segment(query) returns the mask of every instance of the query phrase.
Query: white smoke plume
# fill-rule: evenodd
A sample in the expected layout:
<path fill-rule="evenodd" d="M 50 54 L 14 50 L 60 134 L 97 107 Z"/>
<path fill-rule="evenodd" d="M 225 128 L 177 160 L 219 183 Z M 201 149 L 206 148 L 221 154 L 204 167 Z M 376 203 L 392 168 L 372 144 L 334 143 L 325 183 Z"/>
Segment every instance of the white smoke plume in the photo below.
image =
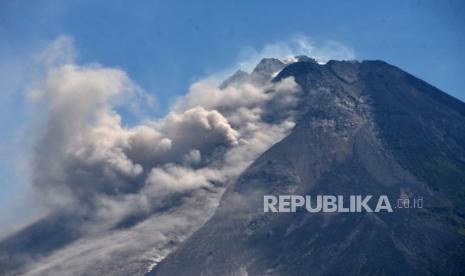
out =
<path fill-rule="evenodd" d="M 296 61 L 295 56 L 300 55 L 305 55 L 315 59 L 318 63 L 323 64 L 331 60 L 352 60 L 356 59 L 355 51 L 351 48 L 337 41 L 331 40 L 327 40 L 319 43 L 304 35 L 298 34 L 285 41 L 277 41 L 268 44 L 258 50 L 250 47 L 243 50 L 237 63 L 236 67 L 246 70 L 250 70 L 264 57 L 273 57 L 288 63 Z"/>
<path fill-rule="evenodd" d="M 116 106 L 129 106 L 136 97 L 150 98 L 124 71 L 99 65 L 78 65 L 74 63 L 72 40 L 61 36 L 42 56 L 47 68 L 46 75 L 27 95 L 40 108 L 34 141 L 35 145 L 31 165 L 31 181 L 51 214 L 60 213 L 73 214 L 72 220 L 82 221 L 78 230 L 80 238 L 31 265 L 27 269 L 31 275 L 68 274 L 87 272 L 96 275 L 113 266 L 118 266 L 118 258 L 125 255 L 134 264 L 120 269 L 127 274 L 137 274 L 160 260 L 181 241 L 203 224 L 213 213 L 224 190 L 253 160 L 288 133 L 294 125 L 294 110 L 301 90 L 292 77 L 277 82 L 263 81 L 263 75 L 257 80 L 253 73 L 222 87 L 217 79 L 210 77 L 192 84 L 187 94 L 176 101 L 171 110 L 164 118 L 155 118 L 130 127 L 123 126 L 121 116 L 116 110 Z M 287 55 L 293 54 L 294 48 L 283 45 L 273 44 L 264 50 L 265 54 L 274 55 L 278 48 Z M 302 43 L 297 50 L 310 47 L 307 40 L 299 40 L 291 45 Z"/>

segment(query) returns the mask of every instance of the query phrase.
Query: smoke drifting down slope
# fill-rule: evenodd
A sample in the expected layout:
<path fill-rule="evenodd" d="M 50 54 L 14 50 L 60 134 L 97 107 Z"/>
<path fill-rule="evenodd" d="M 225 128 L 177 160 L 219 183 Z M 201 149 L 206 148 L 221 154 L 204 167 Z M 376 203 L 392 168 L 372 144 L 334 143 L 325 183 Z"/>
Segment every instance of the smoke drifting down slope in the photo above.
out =
<path fill-rule="evenodd" d="M 272 81 L 277 82 L 292 76 L 302 89 L 297 106 L 296 124 L 291 133 L 260 156 L 227 188 L 214 215 L 208 221 L 151 271 L 148 275 L 353 275 L 463 275 L 465 271 L 465 130 L 465 104 L 401 70 L 382 61 L 347 62 L 343 61 L 331 61 L 323 65 L 306 60 L 287 65 Z M 398 199 L 423 198 L 424 208 L 400 208 L 391 213 L 343 213 L 310 213 L 305 211 L 292 213 L 265 213 L 263 208 L 264 195 L 341 195 L 347 198 L 351 195 L 371 195 L 375 198 L 385 194 L 395 204 Z"/>
<path fill-rule="evenodd" d="M 51 275 L 220 275 L 330 275 L 339 274 L 428 275 L 447 274 L 460 275 L 464 274 L 465 184 L 465 104 L 405 72 L 382 61 L 340 61 L 318 62 L 303 55 L 284 60 L 272 58 L 262 59 L 250 73 L 240 70 L 221 83 L 206 79 L 192 85 L 187 95 L 178 99 L 164 118 L 148 120 L 128 128 L 121 121 L 125 103 L 150 99 L 123 71 L 95 65 L 80 66 L 65 58 L 63 63 L 50 59 L 46 76 L 30 93 L 30 98 L 43 104 L 33 140 L 35 145 L 31 162 L 31 180 L 50 210 L 43 218 L 0 242 L 0 274 Z M 387 195 L 390 199 L 422 197 L 425 208 L 396 210 L 392 213 L 263 213 L 263 195 Z"/>
<path fill-rule="evenodd" d="M 22 273 L 36 275 L 85 273 L 95 275 L 110 271 L 122 275 L 143 273 L 174 248 L 181 241 L 205 222 L 215 209 L 225 187 L 260 154 L 285 136 L 294 125 L 295 109 L 300 89 L 292 77 L 276 82 L 269 82 L 285 65 L 277 59 L 264 59 L 250 74 L 246 73 L 241 79 L 230 78 L 221 85 L 210 79 L 193 84 L 188 94 L 176 101 L 171 112 L 164 118 L 146 121 L 133 127 L 124 127 L 115 108 L 127 101 L 149 97 L 123 71 L 95 65 L 81 66 L 71 63 L 72 59 L 52 57 L 48 59 L 46 76 L 28 95 L 33 101 L 41 104 L 41 115 L 35 128 L 37 135 L 31 165 L 31 178 L 36 192 L 47 207 L 48 213 L 32 225 L 12 235 L 0 243 L 0 272 L 8 274 Z M 70 47 L 66 38 L 53 45 L 54 50 Z M 130 264 L 121 266 L 121 259 Z"/>

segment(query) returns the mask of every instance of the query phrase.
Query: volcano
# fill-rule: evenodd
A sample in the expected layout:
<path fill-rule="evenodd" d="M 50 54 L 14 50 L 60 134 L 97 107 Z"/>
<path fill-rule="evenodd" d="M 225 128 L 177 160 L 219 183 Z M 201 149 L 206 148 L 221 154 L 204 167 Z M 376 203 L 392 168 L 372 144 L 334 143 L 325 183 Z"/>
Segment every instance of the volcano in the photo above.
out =
<path fill-rule="evenodd" d="M 225 192 L 213 217 L 148 274 L 153 275 L 465 275 L 465 104 L 423 81 L 384 61 L 330 61 L 323 65 L 306 57 L 284 67 L 271 81 L 275 82 L 293 76 L 302 89 L 296 109 L 296 125 L 289 135 L 274 145 L 253 162 Z M 369 213 L 311 213 L 307 212 L 281 213 L 263 212 L 263 199 L 265 195 L 368 195 L 386 195 L 393 199 L 423 199 L 423 208 L 398 208 L 391 212 Z M 280 114 L 269 114 L 272 119 Z M 244 77 L 242 72 L 234 77 Z"/>
<path fill-rule="evenodd" d="M 200 101 L 202 89 L 212 89 L 207 84 L 197 85 L 201 91 L 192 92 L 165 121 L 129 129 L 104 123 L 105 128 L 83 125 L 77 134 L 86 142 L 80 150 L 55 148 L 52 155 L 38 155 L 39 190 L 49 188 L 58 199 L 62 189 L 74 192 L 71 203 L 50 213 L 0 241 L 0 275 L 233 275 L 465 275 L 465 103 L 402 70 L 383 61 L 332 61 L 322 64 L 305 55 L 284 61 L 265 57 L 252 72 L 238 71 Z M 302 208 L 294 212 L 264 212 L 264 198 L 284 196 L 296 197 L 389 198 L 393 212 L 309 212 Z M 57 124 L 51 129 L 69 140 L 67 124 Z M 80 141 L 66 140 L 62 145 L 74 145 Z M 92 153 L 98 158 L 91 163 L 86 157 Z M 112 144 L 112 138 L 120 132 L 118 143 Z M 120 170 L 127 165 L 135 170 Z M 57 170 L 60 181 L 54 184 Z"/>

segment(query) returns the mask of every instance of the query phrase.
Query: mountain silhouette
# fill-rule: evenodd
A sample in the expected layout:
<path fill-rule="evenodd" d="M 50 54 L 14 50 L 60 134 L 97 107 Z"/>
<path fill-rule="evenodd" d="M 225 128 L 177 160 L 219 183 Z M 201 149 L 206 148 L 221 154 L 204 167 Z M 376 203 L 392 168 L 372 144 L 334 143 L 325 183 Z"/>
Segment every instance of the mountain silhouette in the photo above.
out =
<path fill-rule="evenodd" d="M 423 81 L 383 61 L 330 61 L 323 66 L 310 59 L 301 59 L 297 62 L 285 66 L 272 81 L 276 82 L 287 77 L 293 77 L 303 90 L 296 108 L 297 123 L 291 133 L 255 160 L 225 192 L 213 217 L 148 274 L 153 275 L 465 275 L 465 104 Z M 387 195 L 391 200 L 423 198 L 423 208 L 394 208 L 393 212 L 363 213 L 264 213 L 263 208 L 263 195 Z"/>
<path fill-rule="evenodd" d="M 270 58 L 262 59 L 250 73 L 239 70 L 223 82 L 215 92 L 240 93 L 227 98 L 242 105 L 226 105 L 220 112 L 228 113 L 236 107 L 240 111 L 230 118 L 249 127 L 248 116 L 271 128 L 293 118 L 292 127 L 285 130 L 286 136 L 255 159 L 264 149 L 252 157 L 230 181 L 214 183 L 198 189 L 196 194 L 180 193 L 164 199 L 157 208 L 131 213 L 113 225 L 92 229 L 93 223 L 98 224 L 91 204 L 84 210 L 56 210 L 0 241 L 0 275 L 144 275 L 339 275 L 465 275 L 465 104 L 423 81 L 384 61 L 330 61 L 323 65 L 304 55 L 286 61 Z M 264 195 L 276 196 L 283 195 L 313 196 L 324 195 L 389 197 L 393 212 L 355 212 L 311 213 L 299 208 L 296 212 L 264 212 Z M 181 160 L 186 167 L 196 169 L 219 160 L 227 151 L 227 146 L 223 143 L 207 152 L 206 158 L 198 151 Z M 142 178 L 125 183 L 136 191 L 117 191 L 122 194 L 135 195 L 146 181 Z M 399 200 L 413 204 L 423 203 L 414 209 L 398 205 Z M 245 142 L 233 132 L 234 147 Z M 140 150 L 149 161 L 151 148 L 147 146 Z M 81 173 L 87 169 L 78 166 L 64 169 Z M 248 97 L 243 92 L 257 93 L 258 97 Z M 89 176 L 99 172 L 98 168 L 91 168 Z M 248 107 L 254 112 L 246 113 L 243 107 Z M 94 196 L 92 189 L 85 198 Z M 284 81 L 288 87 L 279 90 Z M 299 90 L 288 90 L 296 84 Z M 212 102 L 219 96 L 213 93 Z"/>

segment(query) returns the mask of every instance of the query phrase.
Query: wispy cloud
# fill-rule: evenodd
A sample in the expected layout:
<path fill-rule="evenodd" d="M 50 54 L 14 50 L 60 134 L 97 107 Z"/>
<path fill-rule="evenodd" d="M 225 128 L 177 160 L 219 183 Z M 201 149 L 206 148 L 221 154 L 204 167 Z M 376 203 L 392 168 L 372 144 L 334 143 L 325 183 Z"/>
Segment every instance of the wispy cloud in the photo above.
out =
<path fill-rule="evenodd" d="M 305 55 L 316 60 L 320 63 L 325 63 L 330 60 L 351 60 L 356 59 L 355 51 L 351 48 L 339 42 L 331 40 L 327 40 L 322 42 L 317 42 L 304 35 L 299 34 L 292 36 L 289 40 L 278 41 L 267 44 L 260 49 L 256 49 L 251 47 L 245 48 L 239 56 L 239 59 L 235 67 L 243 70 L 250 71 L 261 59 L 266 57 L 271 58 L 277 58 L 284 61 L 287 60 L 293 60 L 295 55 Z"/>

